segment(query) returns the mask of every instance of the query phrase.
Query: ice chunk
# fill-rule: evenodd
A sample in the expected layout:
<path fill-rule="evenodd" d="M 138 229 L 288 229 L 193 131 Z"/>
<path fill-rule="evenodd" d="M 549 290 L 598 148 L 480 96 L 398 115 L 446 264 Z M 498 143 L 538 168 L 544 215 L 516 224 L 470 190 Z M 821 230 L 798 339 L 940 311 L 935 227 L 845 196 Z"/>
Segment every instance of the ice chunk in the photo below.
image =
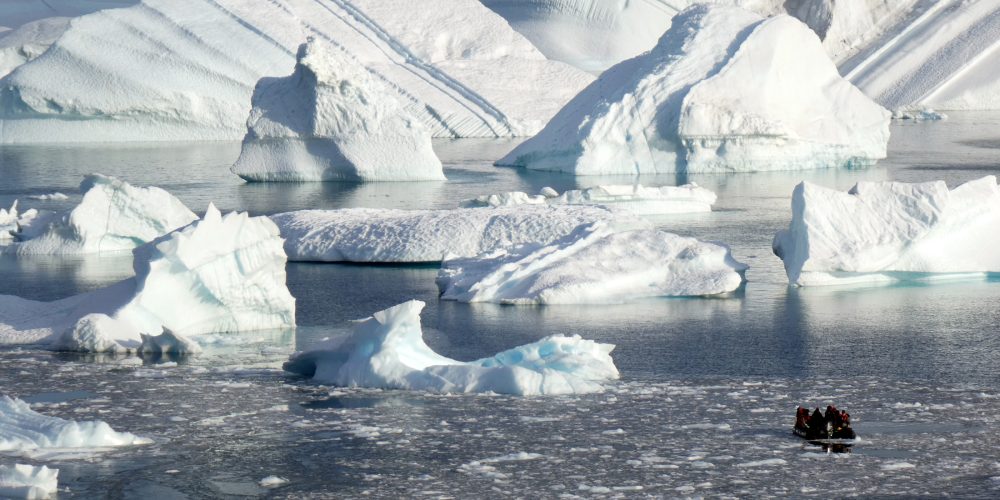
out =
<path fill-rule="evenodd" d="M 289 259 L 295 261 L 412 262 L 439 262 L 447 255 L 468 257 L 523 243 L 548 243 L 568 234 L 578 226 L 604 220 L 620 228 L 649 227 L 646 223 L 630 214 L 602 207 L 572 207 L 520 205 L 510 207 L 433 210 L 346 209 L 336 210 L 307 210 L 278 214 L 270 217 L 281 229 Z"/>
<path fill-rule="evenodd" d="M 513 304 L 550 304 L 621 303 L 645 297 L 670 296 L 696 296 L 726 293 L 737 289 L 743 281 L 742 272 L 748 268 L 733 259 L 727 247 L 657 230 L 615 232 L 602 223 L 579 227 L 574 233 L 547 245 L 530 244 L 477 257 L 445 261 L 437 279 L 443 299 L 467 302 L 489 302 Z"/>
<path fill-rule="evenodd" d="M 496 164 L 573 173 L 578 175 L 779 170 L 788 170 L 870 164 L 885 156 L 889 133 L 890 114 L 843 79 L 824 51 L 816 34 L 797 20 L 785 14 L 766 19 L 743 9 L 699 4 L 680 13 L 652 51 L 612 67 L 565 106 L 538 135 L 521 144 Z"/>
<path fill-rule="evenodd" d="M 19 216 L 17 208 L 18 200 L 14 200 L 10 209 L 0 208 L 0 240 L 13 238 L 13 234 L 18 231 L 18 226 Z"/>
<path fill-rule="evenodd" d="M 285 370 L 311 377 L 318 382 L 343 386 L 449 392 L 489 392 L 522 395 L 561 394 L 597 392 L 603 390 L 601 382 L 617 379 L 619 375 L 610 354 L 614 347 L 573 336 L 553 335 L 533 343 L 502 352 L 492 357 L 466 363 L 447 358 L 432 351 L 423 341 L 419 314 L 425 304 L 414 300 L 386 309 L 358 322 L 351 334 L 345 338 L 329 340 L 314 349 L 294 354 L 284 366 Z"/>
<path fill-rule="evenodd" d="M 287 484 L 289 480 L 275 475 L 271 475 L 261 479 L 258 483 L 261 487 L 266 488 L 275 488 Z"/>
<path fill-rule="evenodd" d="M 83 197 L 79 205 L 68 212 L 48 219 L 45 227 L 38 227 L 17 236 L 25 241 L 12 245 L 11 250 L 20 254 L 67 254 L 127 251 L 196 220 L 197 216 L 179 200 L 165 190 L 155 187 L 135 187 L 122 180 L 98 174 L 85 176 L 80 187 Z"/>
<path fill-rule="evenodd" d="M 52 200 L 62 201 L 63 200 L 67 200 L 69 197 L 63 193 L 59 192 L 55 192 L 51 193 L 47 193 L 38 195 L 32 195 L 27 198 L 45 201 Z"/>
<path fill-rule="evenodd" d="M 25 454 L 30 456 L 42 450 L 73 448 L 97 448 L 147 444 L 152 443 L 149 439 L 138 437 L 129 433 L 115 431 L 104 421 L 86 421 L 80 422 L 43 415 L 32 410 L 26 402 L 0 394 L 0 452 Z"/>
<path fill-rule="evenodd" d="M 46 499 L 52 497 L 58 489 L 58 476 L 59 470 L 42 466 L 37 467 L 24 464 L 15 464 L 11 466 L 0 465 L 0 497 L 9 498 L 32 499 Z"/>
<path fill-rule="evenodd" d="M 1000 226 L 1000 191 L 995 175 L 961 184 L 950 191 L 943 181 L 910 184 L 899 182 L 861 182 L 846 193 L 803 182 L 794 189 L 792 196 L 792 221 L 788 230 L 781 231 L 775 237 L 773 246 L 775 254 L 782 258 L 790 283 L 799 286 L 920 280 L 973 275 L 981 277 L 990 272 L 1000 272 L 1000 255 L 995 250 L 996 228 Z"/>
<path fill-rule="evenodd" d="M 320 42 L 311 41 L 299 47 L 294 73 L 287 77 L 261 79 L 254 92 L 253 104 L 240 156 L 232 168 L 234 173 L 249 181 L 308 181 L 331 180 L 364 181 L 444 180 L 441 163 L 432 149 L 430 131 L 402 105 L 396 92 L 388 88 L 366 69 L 352 61 L 339 49 Z"/>
<path fill-rule="evenodd" d="M 162 333 L 156 336 L 145 334 L 141 334 L 141 345 L 139 349 L 141 353 L 157 355 L 168 354 L 195 354 L 202 351 L 201 347 L 195 342 L 183 336 L 177 334 L 168 329 L 164 328 Z"/>
<path fill-rule="evenodd" d="M 538 195 L 533 196 L 522 192 L 510 192 L 487 195 L 462 201 L 460 207 L 493 207 L 526 204 L 577 205 L 603 205 L 623 209 L 639 215 L 657 215 L 702 212 L 709 212 L 717 197 L 713 192 L 692 183 L 680 186 L 645 187 L 641 184 L 631 185 L 606 185 L 580 190 L 569 190 L 560 195 L 550 187 L 543 188 Z"/>

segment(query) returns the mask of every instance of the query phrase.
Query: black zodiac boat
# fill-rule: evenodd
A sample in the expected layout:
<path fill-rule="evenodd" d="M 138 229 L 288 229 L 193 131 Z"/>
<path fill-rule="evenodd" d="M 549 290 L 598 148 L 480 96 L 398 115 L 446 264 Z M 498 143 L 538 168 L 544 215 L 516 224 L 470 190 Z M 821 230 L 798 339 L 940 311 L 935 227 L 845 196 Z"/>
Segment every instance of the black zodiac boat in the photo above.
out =
<path fill-rule="evenodd" d="M 839 410 L 831 404 L 827 408 L 825 413 L 816 408 L 811 415 L 808 409 L 800 406 L 797 410 L 795 424 L 793 430 L 794 434 L 809 441 L 814 444 L 823 445 L 826 450 L 830 445 L 835 447 L 834 451 L 846 451 L 858 436 L 851 427 L 850 415 L 845 411 Z"/>

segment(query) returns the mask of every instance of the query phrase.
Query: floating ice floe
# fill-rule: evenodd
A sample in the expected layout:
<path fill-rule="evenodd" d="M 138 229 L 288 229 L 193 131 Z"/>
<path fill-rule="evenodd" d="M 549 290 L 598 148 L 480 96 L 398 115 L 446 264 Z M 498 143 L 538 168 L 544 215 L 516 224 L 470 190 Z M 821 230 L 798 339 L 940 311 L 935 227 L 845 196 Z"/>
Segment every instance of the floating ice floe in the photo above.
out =
<path fill-rule="evenodd" d="M 649 227 L 647 223 L 629 213 L 598 206 L 574 206 L 519 205 L 499 208 L 473 208 L 442 210 L 347 209 L 333 210 L 309 210 L 281 213 L 270 217 L 281 230 L 289 260 L 298 261 L 403 262 L 439 262 L 447 256 L 469 257 L 524 243 L 548 243 L 569 234 L 577 227 L 597 221 L 606 221 L 621 229 Z"/>
<path fill-rule="evenodd" d="M 54 200 L 59 201 L 66 200 L 70 198 L 65 194 L 60 192 L 54 192 L 52 193 L 48 193 L 37 195 L 32 195 L 28 196 L 28 198 L 37 200 L 46 201 Z"/>
<path fill-rule="evenodd" d="M 29 209 L 20 214 L 17 208 L 18 200 L 14 200 L 10 209 L 6 209 L 0 208 L 0 240 L 5 240 L 12 239 L 21 231 L 22 227 L 29 225 L 38 218 L 39 214 L 38 210 L 34 209 Z"/>
<path fill-rule="evenodd" d="M 1000 225 L 1000 190 L 994 175 L 961 184 L 950 191 L 943 181 L 920 183 L 882 182 L 861 182 L 845 193 L 804 182 L 795 187 L 792 196 L 792 221 L 788 230 L 781 231 L 774 237 L 773 250 L 783 261 L 790 283 L 801 286 L 862 283 L 888 283 L 900 281 L 983 276 L 1000 271 L 1000 254 L 992 243 L 999 243 L 997 229 Z"/>
<path fill-rule="evenodd" d="M 104 421 L 75 421 L 43 415 L 32 410 L 26 402 L 0 394 L 0 453 L 11 453 L 31 456 L 40 452 L 71 448 L 100 448 L 147 444 L 153 441 L 125 432 L 116 432 Z"/>
<path fill-rule="evenodd" d="M 198 347 L 183 337 L 204 334 L 285 328 L 295 325 L 295 301 L 285 285 L 285 256 L 277 227 L 267 217 L 250 217 L 245 213 L 232 212 L 224 216 L 211 204 L 204 218 L 133 250 L 133 264 L 136 276 L 105 288 L 53 302 L 35 302 L 12 296 L 0 296 L 0 343 L 49 343 L 53 348 L 94 352 L 156 351 L 178 353 L 191 352 Z"/>
<path fill-rule="evenodd" d="M 264 78 L 256 85 L 241 154 L 231 170 L 242 178 L 252 181 L 405 181 L 444 180 L 441 162 L 432 150 L 430 130 L 407 110 L 398 98 L 398 93 L 388 88 L 364 67 L 351 60 L 338 48 L 315 41 L 300 46 L 293 75 L 281 78 Z"/>
<path fill-rule="evenodd" d="M 25 464 L 15 464 L 11 466 L 0 465 L 0 497 L 31 500 L 36 499 L 46 499 L 52 497 L 58 489 L 58 469 L 50 468 L 43 466 L 33 466 Z"/>
<path fill-rule="evenodd" d="M 470 362 L 461 362 L 439 355 L 423 342 L 419 313 L 425 307 L 423 302 L 414 300 L 386 309 L 358 322 L 351 334 L 345 338 L 328 340 L 316 348 L 294 354 L 284 366 L 285 370 L 307 376 L 320 383 L 342 386 L 446 392 L 488 392 L 523 395 L 590 393 L 603 390 L 602 382 L 617 379 L 619 375 L 610 354 L 614 346 L 583 339 L 578 336 L 553 335 L 533 343 L 507 350 L 492 357 Z"/>
<path fill-rule="evenodd" d="M 197 216 L 179 200 L 165 190 L 155 187 L 135 187 L 122 180 L 98 174 L 85 176 L 80 187 L 83 197 L 79 204 L 67 213 L 49 215 L 42 224 L 32 222 L 30 230 L 23 230 L 17 235 L 19 239 L 26 240 L 11 246 L 9 250 L 20 254 L 74 254 L 128 251 L 195 220 Z"/>
<path fill-rule="evenodd" d="M 733 291 L 740 286 L 747 266 L 734 260 L 727 247 L 658 230 L 614 231 L 602 223 L 579 227 L 574 233 L 549 244 L 529 244 L 476 257 L 445 261 L 437 280 L 443 299 L 467 302 L 488 302 L 512 304 L 554 304 L 621 303 L 646 297 L 715 295 Z"/>
<path fill-rule="evenodd" d="M 785 14 L 766 19 L 743 9 L 699 4 L 680 13 L 652 51 L 612 67 L 565 106 L 538 135 L 521 144 L 496 164 L 573 173 L 578 175 L 785 170 L 868 165 L 885 156 L 889 133 L 890 114 L 841 77 L 814 33 L 801 22 Z"/>
<path fill-rule="evenodd" d="M 655 215 L 706 212 L 710 211 L 717 198 L 714 192 L 692 183 L 678 186 L 645 187 L 640 184 L 634 185 L 605 185 L 579 190 L 569 190 L 560 195 L 554 189 L 546 187 L 537 195 L 533 196 L 523 192 L 510 192 L 485 195 L 462 201 L 460 207 L 493 207 L 532 204 L 567 205 L 604 205 L 622 209 L 640 215 Z"/>

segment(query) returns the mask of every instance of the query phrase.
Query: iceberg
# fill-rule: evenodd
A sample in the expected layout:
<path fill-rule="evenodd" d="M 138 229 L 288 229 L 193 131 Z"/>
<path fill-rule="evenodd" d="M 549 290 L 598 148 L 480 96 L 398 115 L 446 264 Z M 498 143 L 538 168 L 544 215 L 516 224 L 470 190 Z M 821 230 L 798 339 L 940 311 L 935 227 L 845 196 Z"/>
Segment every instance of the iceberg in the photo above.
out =
<path fill-rule="evenodd" d="M 224 216 L 211 204 L 203 218 L 133 250 L 134 277 L 101 289 L 53 302 L 36 302 L 12 296 L 0 296 L 0 343 L 42 343 L 54 349 L 96 352 L 195 352 L 198 347 L 183 337 L 206 334 L 287 328 L 295 325 L 295 301 L 285 285 L 285 256 L 277 227 L 267 217 L 250 217 L 245 213 L 232 212 Z M 162 332 L 157 338 L 141 335 Z"/>
<path fill-rule="evenodd" d="M 320 383 L 341 386 L 459 393 L 488 392 L 526 396 L 535 395 L 575 394 L 603 391 L 602 382 L 617 379 L 619 374 L 610 355 L 615 346 L 583 339 L 578 336 L 551 335 L 536 342 L 504 351 L 492 357 L 470 362 L 461 362 L 440 355 L 429 348 L 423 341 L 419 314 L 425 304 L 420 301 L 412 300 L 376 313 L 371 317 L 358 321 L 351 334 L 341 339 L 330 339 L 313 349 L 293 354 L 283 367 L 287 371 L 309 377 Z"/>
<path fill-rule="evenodd" d="M 31 231 L 23 231 L 16 236 L 24 241 L 12 245 L 8 250 L 20 254 L 77 254 L 128 251 L 195 220 L 197 216 L 179 200 L 165 190 L 155 187 L 135 187 L 124 181 L 97 173 L 85 177 L 80 186 L 83 197 L 80 203 L 69 212 L 47 217 L 45 225 L 32 223 Z"/>
<path fill-rule="evenodd" d="M 0 208 L 0 241 L 14 238 L 21 231 L 23 226 L 32 224 L 39 216 L 39 211 L 35 209 L 30 209 L 20 213 L 17 208 L 19 200 L 15 200 L 9 210 Z"/>
<path fill-rule="evenodd" d="M 890 114 L 841 77 L 815 34 L 799 21 L 785 14 L 766 19 L 743 9 L 699 4 L 683 11 L 651 51 L 610 68 L 572 100 L 536 136 L 522 143 L 495 164 L 572 173 L 578 175 L 785 170 L 868 165 L 885 156 L 889 133 Z"/>
<path fill-rule="evenodd" d="M 493 207 L 531 204 L 568 205 L 599 205 L 610 206 L 640 215 L 656 215 L 709 212 L 718 197 L 711 191 L 692 183 L 679 186 L 646 187 L 640 184 L 630 185 L 605 185 L 579 190 L 569 190 L 560 195 L 551 188 L 545 188 L 537 195 L 533 196 L 523 192 L 510 192 L 485 195 L 462 201 L 460 207 Z"/>
<path fill-rule="evenodd" d="M 512 207 L 439 210 L 353 209 L 325 210 L 306 210 L 276 214 L 270 217 L 280 229 L 289 260 L 296 261 L 411 263 L 439 262 L 449 256 L 472 256 L 510 246 L 533 242 L 548 243 L 568 234 L 577 227 L 597 221 L 607 221 L 622 229 L 649 226 L 645 222 L 627 213 L 599 206 L 564 207 L 541 205 L 521 205 Z"/>
<path fill-rule="evenodd" d="M 744 282 L 743 273 L 748 266 L 735 261 L 727 247 L 658 230 L 614 231 L 602 222 L 580 227 L 571 234 L 550 244 L 529 244 L 471 258 L 444 261 L 437 279 L 442 299 L 466 302 L 489 302 L 507 304 L 581 304 L 622 303 L 648 297 L 717 295 L 736 290 Z"/>
<path fill-rule="evenodd" d="M 350 60 L 338 49 L 313 40 L 299 47 L 294 74 L 283 78 L 263 78 L 256 87 L 241 153 L 231 170 L 242 178 L 252 181 L 312 181 L 335 180 L 360 181 L 403 181 L 444 180 L 441 162 L 432 150 L 430 130 L 404 107 L 395 91 L 390 90 L 365 68 Z"/>
<path fill-rule="evenodd" d="M 29 500 L 36 499 L 46 499 L 54 496 L 58 488 L 58 469 L 54 469 L 43 466 L 34 466 L 23 464 L 15 464 L 11 466 L 0 465 L 0 497 L 9 498 L 17 498 Z"/>
<path fill-rule="evenodd" d="M 802 286 L 894 282 L 965 277 L 983 277 L 988 273 L 1000 273 L 1000 255 L 995 250 L 1000 217 L 1000 190 L 994 175 L 961 184 L 950 191 L 943 181 L 920 183 L 884 182 L 861 182 L 845 193 L 804 182 L 795 187 L 792 196 L 792 219 L 789 229 L 778 232 L 773 241 L 774 253 L 782 259 L 791 285 Z"/>
<path fill-rule="evenodd" d="M 85 421 L 81 422 L 43 415 L 32 410 L 25 401 L 0 394 L 0 453 L 12 453 L 30 456 L 42 451 L 71 448 L 99 448 L 149 444 L 151 440 L 128 433 L 115 431 L 104 421 Z"/>

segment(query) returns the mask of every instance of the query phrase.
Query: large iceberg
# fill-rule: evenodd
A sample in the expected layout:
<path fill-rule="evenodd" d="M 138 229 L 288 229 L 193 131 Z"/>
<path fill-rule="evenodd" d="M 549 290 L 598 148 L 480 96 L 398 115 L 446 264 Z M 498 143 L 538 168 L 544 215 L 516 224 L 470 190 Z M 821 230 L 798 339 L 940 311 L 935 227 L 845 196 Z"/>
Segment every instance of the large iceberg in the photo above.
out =
<path fill-rule="evenodd" d="M 402 181 L 443 180 L 442 164 L 432 149 L 430 131 L 402 105 L 397 95 L 356 61 L 349 60 L 340 50 L 319 42 L 311 41 L 300 46 L 294 73 L 286 78 L 263 78 L 256 87 L 241 154 L 231 170 L 242 178 L 253 181 L 307 181 L 330 180 L 366 181 Z"/>
<path fill-rule="evenodd" d="M 547 245 L 532 244 L 471 258 L 444 261 L 437 280 L 443 299 L 467 302 L 489 302 L 509 304 L 555 304 L 622 303 L 647 297 L 712 295 L 735 291 L 742 283 L 747 266 L 734 260 L 727 247 L 658 230 L 642 230 L 615 232 L 602 222 L 578 228 L 574 233 Z"/>
<path fill-rule="evenodd" d="M 328 340 L 314 349 L 296 353 L 284 365 L 285 370 L 311 377 L 317 382 L 341 386 L 465 393 L 488 392 L 521 395 L 564 394 L 597 392 L 603 390 L 602 382 L 617 379 L 619 374 L 610 355 L 614 346 L 583 339 L 578 336 L 551 335 L 536 342 L 504 351 L 492 357 L 470 362 L 461 362 L 442 356 L 430 349 L 423 341 L 419 314 L 425 303 L 413 300 L 376 313 L 371 317 L 359 321 L 348 337 Z"/>
<path fill-rule="evenodd" d="M 7 498 L 16 498 L 30 500 L 51 498 L 56 492 L 58 488 L 58 469 L 54 469 L 44 466 L 33 466 L 25 464 L 15 464 L 11 466 L 0 465 L 0 497 Z"/>
<path fill-rule="evenodd" d="M 56 449 L 77 448 L 99 448 L 146 444 L 152 443 L 149 439 L 138 437 L 130 433 L 114 431 L 108 424 L 102 421 L 86 421 L 80 422 L 43 415 L 32 410 L 25 401 L 0 394 L 0 452 L 32 455 L 40 451 Z"/>
<path fill-rule="evenodd" d="M 211 204 L 204 218 L 133 250 L 134 277 L 104 288 L 53 302 L 35 302 L 11 296 L 0 296 L 0 343 L 47 343 L 55 349 L 107 352 L 146 350 L 190 353 L 194 348 L 183 337 L 204 334 L 285 328 L 295 325 L 295 301 L 285 285 L 285 256 L 277 227 L 267 217 L 250 217 L 245 213 L 232 212 L 224 216 Z M 157 334 L 166 329 L 165 336 L 145 337 L 141 334 Z"/>
<path fill-rule="evenodd" d="M 579 226 L 605 220 L 619 228 L 647 227 L 646 223 L 628 213 L 597 206 L 567 206 L 523 205 L 497 208 L 474 208 L 443 210 L 346 209 L 334 210 L 305 210 L 272 215 L 271 219 L 280 227 L 288 258 L 295 261 L 408 262 L 438 262 L 449 256 L 471 256 L 525 243 L 548 243 L 569 234 Z"/>
<path fill-rule="evenodd" d="M 882 182 L 861 182 L 845 193 L 804 182 L 794 188 L 792 199 L 792 221 L 788 230 L 781 231 L 775 236 L 773 246 L 775 254 L 782 258 L 790 283 L 800 286 L 865 283 L 888 283 L 902 281 L 978 276 L 1000 272 L 1000 254 L 993 243 L 1000 243 L 997 230 L 1000 225 L 1000 191 L 995 175 L 961 184 L 950 191 L 943 181 L 922 183 Z"/>
<path fill-rule="evenodd" d="M 655 215 L 709 212 L 718 197 L 711 191 L 692 183 L 679 186 L 646 187 L 640 184 L 630 185 L 604 185 L 578 190 L 568 190 L 561 194 L 550 188 L 543 188 L 538 195 L 529 195 L 523 192 L 509 192 L 484 195 L 460 202 L 460 207 L 492 207 L 547 204 L 552 205 L 602 205 L 624 210 L 640 215 Z"/>
<path fill-rule="evenodd" d="M 697 5 L 680 13 L 652 51 L 614 66 L 567 104 L 538 135 L 521 144 L 496 164 L 567 172 L 579 175 L 782 170 L 867 165 L 885 156 L 889 133 L 890 114 L 841 77 L 815 34 L 799 21 L 785 14 L 766 19 L 740 8 Z"/>
<path fill-rule="evenodd" d="M 80 203 L 69 212 L 50 217 L 45 224 L 16 236 L 27 240 L 11 246 L 9 250 L 20 254 L 71 254 L 128 251 L 195 220 L 197 216 L 179 200 L 165 190 L 155 187 L 135 187 L 122 180 L 98 174 L 93 174 L 85 177 L 80 186 L 83 197 Z"/>

